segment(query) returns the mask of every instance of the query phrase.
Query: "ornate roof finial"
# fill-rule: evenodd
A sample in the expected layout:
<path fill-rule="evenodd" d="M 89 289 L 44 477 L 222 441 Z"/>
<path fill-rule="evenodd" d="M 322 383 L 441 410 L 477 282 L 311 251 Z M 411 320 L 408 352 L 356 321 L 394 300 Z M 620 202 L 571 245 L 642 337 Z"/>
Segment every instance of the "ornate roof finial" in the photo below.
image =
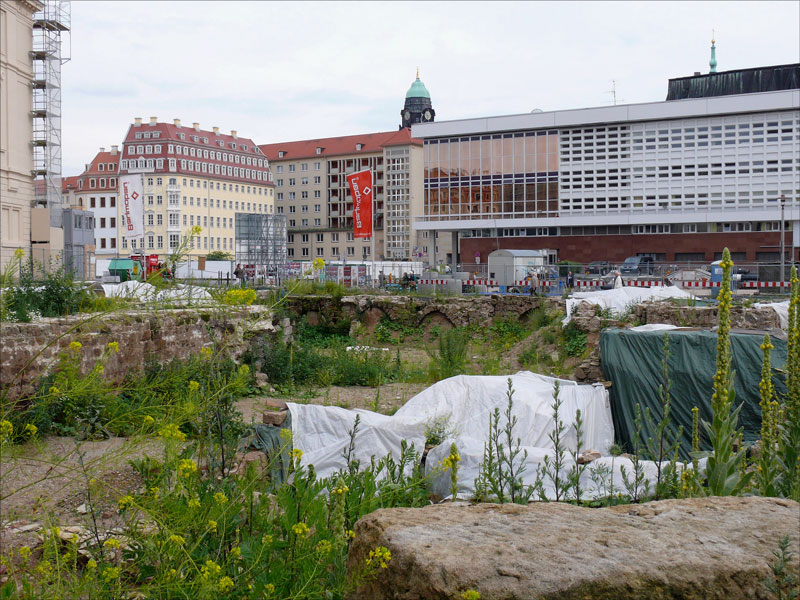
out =
<path fill-rule="evenodd" d="M 419 66 L 417 66 L 416 77 L 417 81 L 418 80 L 420 79 L 419 70 Z"/>
<path fill-rule="evenodd" d="M 711 57 L 709 63 L 710 69 L 710 73 L 716 73 L 717 62 L 715 52 L 715 34 L 712 28 L 712 36 Z"/>

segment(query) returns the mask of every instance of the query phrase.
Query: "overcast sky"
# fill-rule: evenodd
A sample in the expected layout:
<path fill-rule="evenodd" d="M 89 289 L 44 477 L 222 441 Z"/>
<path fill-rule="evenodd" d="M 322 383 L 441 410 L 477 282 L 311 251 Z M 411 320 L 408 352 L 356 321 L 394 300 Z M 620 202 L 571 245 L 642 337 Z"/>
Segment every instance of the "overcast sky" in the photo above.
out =
<path fill-rule="evenodd" d="M 716 31 L 718 71 L 800 61 L 800 4 L 796 2 L 555 2 L 410 2 L 142 2 L 92 2 L 72 1 L 71 61 L 63 67 L 63 175 L 78 174 L 101 146 L 120 144 L 133 117 L 199 122 L 204 130 L 215 126 L 266 143 L 398 129 L 404 97 L 418 66 L 439 120 L 609 105 L 612 80 L 616 81 L 618 104 L 665 100 L 668 79 L 708 71 L 712 27 Z"/>

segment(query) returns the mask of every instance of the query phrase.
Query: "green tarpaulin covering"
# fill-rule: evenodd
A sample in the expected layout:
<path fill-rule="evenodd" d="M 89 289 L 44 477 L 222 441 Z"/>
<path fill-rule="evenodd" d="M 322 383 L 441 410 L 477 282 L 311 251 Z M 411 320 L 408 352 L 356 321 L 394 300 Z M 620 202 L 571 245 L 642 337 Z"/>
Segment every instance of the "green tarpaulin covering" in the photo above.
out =
<path fill-rule="evenodd" d="M 601 334 L 601 352 L 604 377 L 613 383 L 609 391 L 616 441 L 627 451 L 632 450 L 635 434 L 635 404 L 640 404 L 643 413 L 648 406 L 655 423 L 661 418 L 661 404 L 658 391 L 663 379 L 662 370 L 664 331 L 637 332 L 623 329 L 606 329 Z M 675 431 L 682 425 L 681 457 L 687 459 L 691 449 L 692 407 L 699 406 L 701 419 L 711 420 L 712 379 L 716 368 L 717 332 L 705 330 L 667 330 L 671 356 L 669 363 L 672 402 L 671 419 Z M 744 442 L 752 442 L 760 438 L 761 422 L 759 384 L 761 376 L 763 332 L 732 332 L 731 337 L 736 396 L 736 405 L 743 404 L 738 424 L 744 428 Z M 772 336 L 772 349 L 773 384 L 779 397 L 786 393 L 784 372 L 787 352 L 786 340 Z M 701 425 L 701 449 L 710 450 Z M 643 438 L 654 435 L 643 422 Z"/>

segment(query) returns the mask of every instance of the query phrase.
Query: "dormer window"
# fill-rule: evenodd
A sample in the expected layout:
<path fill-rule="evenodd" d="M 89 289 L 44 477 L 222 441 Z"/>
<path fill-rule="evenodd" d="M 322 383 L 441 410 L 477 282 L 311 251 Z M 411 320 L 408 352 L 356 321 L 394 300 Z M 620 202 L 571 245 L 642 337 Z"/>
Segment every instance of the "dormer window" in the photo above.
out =
<path fill-rule="evenodd" d="M 318 155 L 322 154 L 322 152 L 324 148 L 320 147 L 317 147 L 316 150 L 316 154 Z"/>
<path fill-rule="evenodd" d="M 283 158 L 285 155 L 286 154 L 285 151 L 279 151 L 278 154 L 279 158 Z"/>
<path fill-rule="evenodd" d="M 104 163 L 99 163 L 98 165 L 98 169 L 99 171 L 103 171 L 105 166 Z"/>
<path fill-rule="evenodd" d="M 356 146 L 356 151 L 358 151 L 362 150 L 363 144 L 359 143 L 357 143 Z"/>
<path fill-rule="evenodd" d="M 242 148 L 243 151 L 248 151 L 248 147 L 247 145 L 243 145 Z"/>

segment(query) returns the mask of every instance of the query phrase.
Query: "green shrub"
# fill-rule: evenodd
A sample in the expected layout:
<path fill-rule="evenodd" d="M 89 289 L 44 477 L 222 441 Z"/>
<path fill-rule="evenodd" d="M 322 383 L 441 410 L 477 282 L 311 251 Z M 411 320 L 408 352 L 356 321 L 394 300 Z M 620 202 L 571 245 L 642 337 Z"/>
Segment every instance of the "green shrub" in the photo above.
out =
<path fill-rule="evenodd" d="M 431 359 L 429 366 L 431 378 L 437 380 L 448 378 L 465 372 L 469 338 L 467 330 L 460 328 L 453 328 L 443 332 L 438 338 L 436 354 L 425 348 Z"/>
<path fill-rule="evenodd" d="M 563 330 L 564 340 L 564 351 L 567 356 L 581 356 L 586 350 L 586 333 L 581 330 L 581 329 L 571 321 Z"/>

